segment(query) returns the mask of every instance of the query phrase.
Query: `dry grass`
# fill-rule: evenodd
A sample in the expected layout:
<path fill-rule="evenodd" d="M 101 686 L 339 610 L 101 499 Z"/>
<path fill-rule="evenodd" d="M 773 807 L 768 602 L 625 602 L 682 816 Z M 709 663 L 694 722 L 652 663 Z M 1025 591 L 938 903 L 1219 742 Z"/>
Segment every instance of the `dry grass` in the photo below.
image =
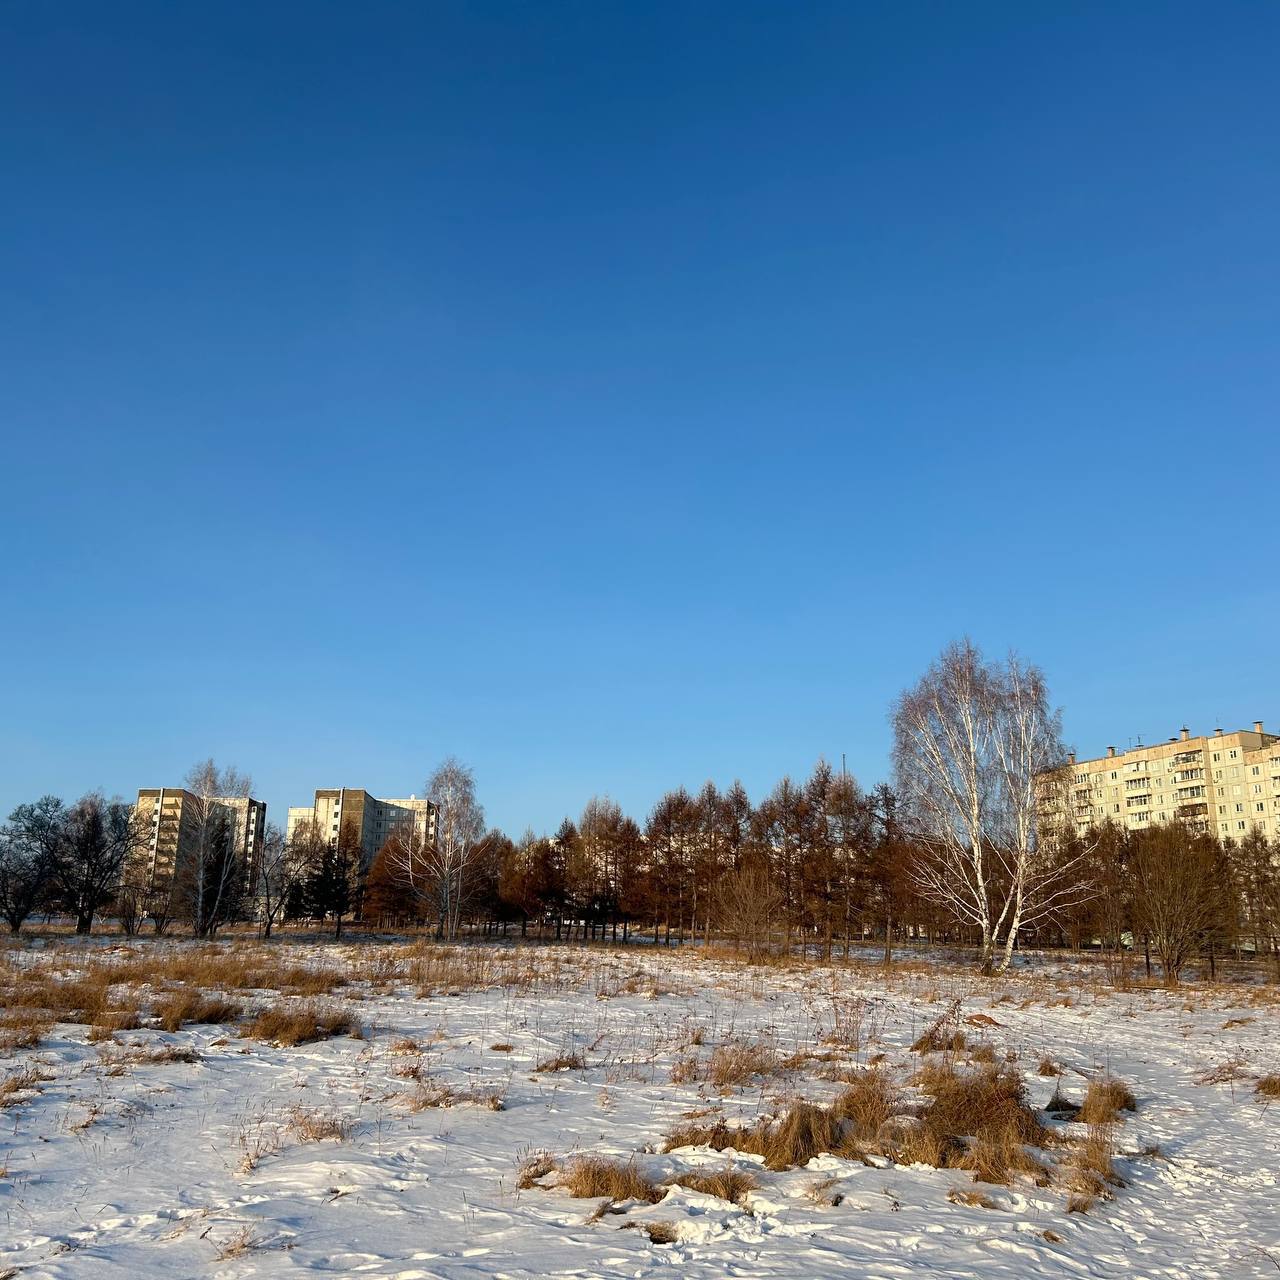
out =
<path fill-rule="evenodd" d="M 272 1042 L 288 1047 L 346 1034 L 359 1039 L 362 1030 L 345 1010 L 313 1002 L 280 1001 L 261 1010 L 253 1020 L 244 1027 L 241 1034 L 247 1037 Z"/>
<path fill-rule="evenodd" d="M 245 1226 L 220 1245 L 216 1246 L 216 1261 L 230 1260 L 240 1257 L 261 1247 L 262 1243 L 254 1234 L 251 1228 Z"/>
<path fill-rule="evenodd" d="M 1270 1098 L 1280 1098 L 1280 1074 L 1268 1074 L 1258 1079 L 1254 1091 L 1259 1095 Z"/>
<path fill-rule="evenodd" d="M 88 1030 L 87 1038 L 92 1044 L 112 1039 L 117 1031 L 138 1029 L 141 1025 L 141 1019 L 137 1009 L 117 1009 L 100 1012 Z"/>
<path fill-rule="evenodd" d="M 763 1157 L 766 1167 L 772 1170 L 782 1170 L 807 1164 L 815 1156 L 825 1153 L 855 1153 L 851 1144 L 846 1142 L 844 1121 L 834 1110 L 798 1101 L 776 1122 L 763 1121 L 751 1127 L 733 1128 L 720 1119 L 708 1125 L 688 1124 L 678 1126 L 668 1134 L 663 1150 L 670 1151 L 684 1146 L 705 1145 L 718 1150 L 733 1149 Z"/>
<path fill-rule="evenodd" d="M 0 1109 L 17 1105 L 26 1100 L 28 1095 L 38 1090 L 38 1084 L 50 1078 L 33 1066 L 27 1066 L 0 1080 Z"/>
<path fill-rule="evenodd" d="M 745 1195 L 759 1186 L 757 1179 L 748 1172 L 726 1165 L 723 1169 L 712 1171 L 706 1170 L 684 1174 L 672 1179 L 668 1185 L 675 1185 L 733 1203 L 740 1203 Z"/>
<path fill-rule="evenodd" d="M 892 1078 L 885 1072 L 873 1069 L 857 1075 L 836 1101 L 835 1110 L 837 1114 L 851 1123 L 853 1134 L 857 1139 L 868 1141 L 876 1140 L 883 1126 L 897 1113 L 900 1107 L 900 1093 Z"/>
<path fill-rule="evenodd" d="M 954 1187 L 948 1192 L 947 1200 L 953 1204 L 982 1208 L 988 1210 L 998 1210 L 1002 1207 L 986 1193 L 976 1189 L 965 1189 Z"/>
<path fill-rule="evenodd" d="M 653 1203 L 662 1198 L 663 1190 L 640 1172 L 633 1161 L 625 1162 L 604 1157 L 585 1155 L 574 1157 L 563 1167 L 559 1183 L 573 1198 L 603 1198 L 612 1203 L 631 1201 Z"/>
<path fill-rule="evenodd" d="M 330 1140 L 344 1142 L 350 1138 L 354 1128 L 354 1123 L 334 1109 L 308 1109 L 297 1107 L 291 1112 L 287 1127 L 290 1134 L 300 1141 L 313 1142 Z"/>
<path fill-rule="evenodd" d="M 754 1077 L 772 1074 L 778 1067 L 778 1055 L 772 1047 L 761 1043 L 729 1042 L 716 1047 L 708 1060 L 706 1074 L 707 1081 L 719 1089 L 727 1089 L 745 1084 Z"/>
<path fill-rule="evenodd" d="M 559 1168 L 559 1162 L 549 1152 L 542 1150 L 530 1151 L 519 1159 L 517 1185 L 520 1190 L 527 1190 L 538 1184 L 541 1180 Z"/>
<path fill-rule="evenodd" d="M 428 1079 L 419 1081 L 416 1088 L 402 1096 L 410 1110 L 416 1112 L 433 1109 L 444 1109 L 466 1105 L 482 1107 L 492 1111 L 501 1111 L 505 1109 L 504 1095 L 499 1091 L 480 1088 L 459 1089 L 447 1084 Z"/>
<path fill-rule="evenodd" d="M 221 1024 L 235 1022 L 242 1014 L 242 1006 L 225 998 L 205 995 L 197 990 L 179 990 L 172 992 L 155 1006 L 154 1013 L 160 1028 L 168 1032 L 177 1032 L 184 1023 L 211 1024 Z"/>
<path fill-rule="evenodd" d="M 1052 1059 L 1046 1056 L 1041 1059 L 1038 1068 L 1038 1074 L 1043 1077 L 1052 1077 L 1061 1076 L 1063 1073 L 1061 1066 Z"/>
<path fill-rule="evenodd" d="M 18 1049 L 36 1048 L 53 1027 L 53 1019 L 37 1010 L 29 1008 L 8 1009 L 0 1017 L 0 1053 L 8 1053 Z"/>
<path fill-rule="evenodd" d="M 586 1061 L 582 1054 L 576 1053 L 563 1053 L 538 1063 L 535 1071 L 548 1073 L 569 1070 L 581 1070 L 586 1068 Z"/>
<path fill-rule="evenodd" d="M 1115 1077 L 1099 1077 L 1090 1081 L 1078 1118 L 1081 1122 L 1092 1125 L 1113 1123 L 1120 1119 L 1121 1111 L 1136 1111 L 1136 1099 L 1128 1085 Z"/>
<path fill-rule="evenodd" d="M 1111 1198 L 1111 1187 L 1124 1185 L 1114 1169 L 1113 1150 L 1108 1123 L 1095 1123 L 1090 1125 L 1088 1137 L 1074 1149 L 1066 1167 L 1068 1192 L 1067 1213 L 1087 1213 L 1098 1200 Z"/>

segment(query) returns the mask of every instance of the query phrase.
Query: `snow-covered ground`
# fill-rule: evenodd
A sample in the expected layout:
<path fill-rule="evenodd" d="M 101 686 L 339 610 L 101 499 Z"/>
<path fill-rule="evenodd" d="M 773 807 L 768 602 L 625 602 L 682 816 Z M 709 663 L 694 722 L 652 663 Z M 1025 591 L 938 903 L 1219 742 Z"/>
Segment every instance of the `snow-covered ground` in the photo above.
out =
<path fill-rule="evenodd" d="M 1059 962 L 984 981 L 958 967 L 918 963 L 886 978 L 875 966 L 751 968 L 689 952 L 548 947 L 471 948 L 456 965 L 438 951 L 416 981 L 412 948 L 386 943 L 328 946 L 284 942 L 273 949 L 293 962 L 341 968 L 352 980 L 325 999 L 348 1010 L 364 1033 L 287 1047 L 240 1036 L 235 1025 L 146 1030 L 149 989 L 134 982 L 145 1026 L 93 1044 L 87 1025 L 58 1023 L 36 1048 L 9 1051 L 4 1077 L 36 1064 L 45 1078 L 10 1094 L 0 1115 L 0 1276 L 102 1278 L 278 1276 L 306 1272 L 348 1277 L 773 1276 L 1274 1276 L 1280 1273 L 1280 1108 L 1256 1097 L 1252 1078 L 1280 1070 L 1280 1025 L 1270 992 L 1241 988 L 1111 991 Z M 1063 1064 L 1062 1091 L 1079 1099 L 1089 1076 L 1108 1071 L 1131 1084 L 1139 1105 L 1114 1134 L 1122 1186 L 1087 1213 L 1068 1213 L 1062 1186 L 982 1186 L 995 1207 L 973 1207 L 947 1198 L 975 1187 L 971 1172 L 822 1156 L 806 1168 L 767 1172 L 756 1157 L 692 1147 L 661 1155 L 666 1132 L 685 1115 L 720 1111 L 733 1123 L 780 1112 L 796 1097 L 830 1102 L 846 1075 L 878 1057 L 905 1080 L 920 1064 L 911 1042 L 956 1000 L 967 1033 L 1016 1056 L 1035 1104 L 1043 1105 L 1059 1081 L 1037 1073 L 1045 1056 Z M 520 1161 L 537 1151 L 620 1156 L 656 1182 L 699 1168 L 749 1167 L 760 1185 L 738 1205 L 673 1186 L 661 1201 L 594 1216 L 597 1205 L 548 1184 L 518 1189 Z M 720 1044 L 763 1044 L 791 1063 L 727 1092 L 685 1077 Z M 19 970 L 149 956 L 190 944 L 147 942 L 79 949 L 69 944 L 9 951 Z M 194 1061 L 145 1060 L 163 1045 L 194 1050 Z M 662 1223 L 675 1242 L 656 1244 L 639 1224 Z M 445 1090 L 460 1095 L 455 1106 L 415 1108 Z M 585 1066 L 539 1071 L 538 1065 L 577 1054 Z M 251 1010 L 276 998 L 259 991 L 237 995 Z M 329 1122 L 345 1136 L 315 1139 L 306 1130 Z"/>

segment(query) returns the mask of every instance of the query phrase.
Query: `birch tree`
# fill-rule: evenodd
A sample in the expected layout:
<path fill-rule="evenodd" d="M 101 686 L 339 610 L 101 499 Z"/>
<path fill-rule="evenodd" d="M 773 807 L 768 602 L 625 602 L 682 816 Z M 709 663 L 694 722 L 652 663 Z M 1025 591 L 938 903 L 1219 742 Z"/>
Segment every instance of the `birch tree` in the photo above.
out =
<path fill-rule="evenodd" d="M 426 794 L 436 807 L 436 828 L 434 840 L 426 843 L 425 864 L 436 889 L 438 918 L 437 935 L 453 940 L 458 936 L 461 913 L 469 888 L 470 878 L 484 854 L 486 841 L 483 809 L 476 799 L 473 771 L 454 757 L 447 757 L 427 781 Z"/>
<path fill-rule="evenodd" d="M 182 863 L 175 868 L 174 894 L 197 937 L 210 937 L 220 925 L 235 917 L 243 904 L 247 869 L 235 849 L 235 817 L 224 799 L 246 799 L 251 794 L 252 780 L 232 767 L 220 770 L 211 758 L 194 766 L 186 776 L 180 844 Z"/>
<path fill-rule="evenodd" d="M 979 960 L 983 971 L 1007 969 L 1019 932 L 1089 890 L 1075 875 L 1082 859 L 1057 857 L 1051 834 L 1041 841 L 1037 827 L 1037 787 L 1062 769 L 1061 714 L 1050 708 L 1044 674 L 1012 655 L 1003 663 L 988 663 L 968 639 L 947 648 L 916 686 L 903 693 L 893 709 L 894 763 L 898 788 L 925 852 L 915 870 L 919 890 L 979 936 Z"/>

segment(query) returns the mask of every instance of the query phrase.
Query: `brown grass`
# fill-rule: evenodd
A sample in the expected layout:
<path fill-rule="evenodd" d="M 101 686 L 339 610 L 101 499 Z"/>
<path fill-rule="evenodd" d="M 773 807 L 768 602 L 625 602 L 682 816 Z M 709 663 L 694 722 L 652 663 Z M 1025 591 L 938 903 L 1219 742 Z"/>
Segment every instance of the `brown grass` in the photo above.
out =
<path fill-rule="evenodd" d="M 517 1187 L 523 1191 L 535 1186 L 542 1179 L 559 1168 L 559 1162 L 548 1151 L 536 1150 L 525 1155 L 519 1160 Z"/>
<path fill-rule="evenodd" d="M 5 1011 L 0 1017 L 0 1053 L 7 1053 L 19 1049 L 36 1048 L 52 1028 L 54 1020 L 37 1010 L 28 1008 L 16 1008 Z"/>
<path fill-rule="evenodd" d="M 27 1066 L 0 1080 L 0 1109 L 17 1105 L 27 1099 L 23 1096 L 37 1090 L 40 1083 L 50 1078 L 33 1066 Z"/>
<path fill-rule="evenodd" d="M 176 1032 L 184 1023 L 213 1024 L 231 1023 L 238 1020 L 242 1012 L 242 1006 L 225 998 L 205 995 L 197 990 L 179 990 L 172 992 L 155 1006 L 154 1012 L 160 1028 L 168 1032 Z"/>
<path fill-rule="evenodd" d="M 300 1002 L 280 1001 L 263 1009 L 242 1031 L 241 1035 L 289 1047 L 345 1034 L 359 1039 L 361 1032 L 359 1026 L 344 1010 L 310 1001 Z"/>
<path fill-rule="evenodd" d="M 505 1110 L 504 1095 L 499 1091 L 479 1088 L 459 1089 L 447 1084 L 428 1079 L 420 1081 L 415 1089 L 403 1096 L 411 1111 L 416 1112 L 432 1109 L 447 1109 L 455 1106 L 472 1105 L 495 1111 Z"/>
<path fill-rule="evenodd" d="M 834 1103 L 835 1114 L 850 1121 L 854 1137 L 868 1142 L 877 1138 L 883 1125 L 898 1112 L 900 1104 L 899 1090 L 887 1072 L 873 1069 L 860 1073 Z"/>
<path fill-rule="evenodd" d="M 1091 1123 L 1088 1136 L 1072 1152 L 1067 1165 L 1068 1213 L 1084 1213 L 1089 1211 L 1097 1201 L 1111 1198 L 1111 1187 L 1124 1185 L 1113 1166 L 1113 1150 L 1108 1123 Z"/>
<path fill-rule="evenodd" d="M 807 1164 L 816 1155 L 827 1153 L 838 1154 L 852 1150 L 845 1139 L 843 1118 L 830 1109 L 802 1101 L 795 1104 L 776 1122 L 763 1121 L 747 1128 L 732 1128 L 719 1119 L 708 1125 L 687 1124 L 678 1126 L 669 1133 L 664 1148 L 665 1152 L 691 1145 L 707 1145 L 717 1150 L 734 1149 L 763 1157 L 766 1167 L 772 1170 L 782 1170 Z"/>
<path fill-rule="evenodd" d="M 586 1068 L 586 1061 L 580 1053 L 568 1053 L 558 1055 L 540 1062 L 534 1069 L 538 1072 L 555 1072 L 567 1070 L 580 1070 Z"/>
<path fill-rule="evenodd" d="M 986 1193 L 976 1189 L 965 1189 L 954 1187 L 948 1193 L 947 1198 L 950 1203 L 990 1210 L 998 1210 L 1002 1207 Z"/>
<path fill-rule="evenodd" d="M 308 1109 L 297 1107 L 291 1112 L 288 1124 L 288 1131 L 300 1141 L 309 1142 L 332 1140 L 342 1142 L 349 1140 L 354 1128 L 353 1122 L 334 1109 Z"/>
<path fill-rule="evenodd" d="M 1280 1074 L 1268 1074 L 1258 1079 L 1255 1088 L 1257 1094 L 1270 1098 L 1280 1098 Z"/>
<path fill-rule="evenodd" d="M 1038 1068 L 1038 1074 L 1043 1077 L 1051 1077 L 1063 1075 L 1062 1068 L 1052 1059 L 1046 1056 L 1041 1059 Z"/>
<path fill-rule="evenodd" d="M 563 1168 L 559 1184 L 575 1198 L 605 1198 L 611 1203 L 631 1200 L 652 1203 L 662 1198 L 663 1192 L 655 1183 L 640 1172 L 633 1161 L 625 1162 L 604 1157 L 584 1155 L 573 1157 Z"/>
<path fill-rule="evenodd" d="M 1113 1123 L 1119 1119 L 1122 1111 L 1135 1111 L 1137 1103 L 1134 1094 L 1127 1084 L 1117 1078 L 1107 1076 L 1091 1080 L 1077 1118 L 1084 1123 L 1092 1125 Z"/>
<path fill-rule="evenodd" d="M 748 1172 L 726 1165 L 723 1169 L 712 1171 L 705 1170 L 684 1174 L 670 1180 L 669 1185 L 676 1185 L 733 1203 L 740 1203 L 743 1197 L 759 1185 L 755 1177 Z"/>
<path fill-rule="evenodd" d="M 742 1085 L 757 1075 L 768 1075 L 775 1071 L 778 1065 L 778 1055 L 770 1046 L 758 1043 L 730 1042 L 716 1046 L 707 1062 L 706 1079 L 716 1088 L 725 1089 Z"/>

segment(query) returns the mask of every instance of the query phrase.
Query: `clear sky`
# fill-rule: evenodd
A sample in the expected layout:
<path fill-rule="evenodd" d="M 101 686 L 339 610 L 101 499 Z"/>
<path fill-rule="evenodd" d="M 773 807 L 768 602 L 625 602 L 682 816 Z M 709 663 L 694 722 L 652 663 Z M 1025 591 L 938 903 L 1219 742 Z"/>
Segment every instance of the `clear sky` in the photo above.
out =
<path fill-rule="evenodd" d="M 870 784 L 888 772 L 887 706 L 947 642 L 962 635 L 1042 664 L 1079 750 L 1280 719 L 1280 441 L 1280 190 L 1277 4 L 633 4 L 12 3 L 0 7 L 0 544 L 0 810 L 40 794 L 174 784 L 205 755 L 252 773 L 275 818 L 323 785 L 408 794 L 446 752 L 472 763 L 491 819 L 510 831 L 550 828 L 599 791 L 642 817 L 664 788 L 741 777 L 754 795 L 824 755 Z"/>

